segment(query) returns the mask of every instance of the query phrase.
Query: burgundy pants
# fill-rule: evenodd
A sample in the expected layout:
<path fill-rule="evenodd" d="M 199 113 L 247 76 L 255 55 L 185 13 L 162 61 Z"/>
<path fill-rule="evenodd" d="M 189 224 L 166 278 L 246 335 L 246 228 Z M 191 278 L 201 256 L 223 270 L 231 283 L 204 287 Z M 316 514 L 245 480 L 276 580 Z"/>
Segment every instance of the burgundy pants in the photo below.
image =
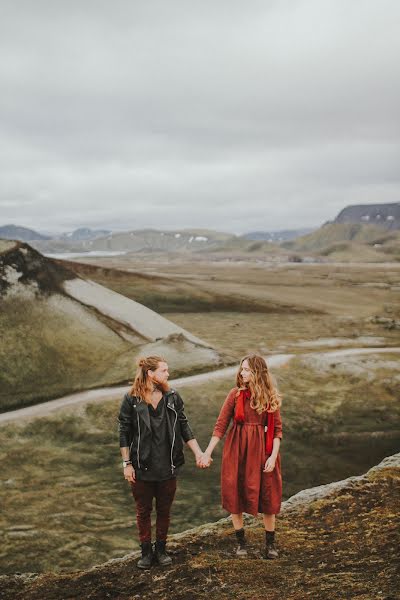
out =
<path fill-rule="evenodd" d="M 132 492 L 136 502 L 136 508 L 137 512 L 136 516 L 140 542 L 151 542 L 151 515 L 153 504 L 153 498 L 156 498 L 156 541 L 166 541 L 170 520 L 170 512 L 173 500 L 176 492 L 177 482 L 176 477 L 168 480 L 159 482 L 137 481 L 131 484 Z"/>

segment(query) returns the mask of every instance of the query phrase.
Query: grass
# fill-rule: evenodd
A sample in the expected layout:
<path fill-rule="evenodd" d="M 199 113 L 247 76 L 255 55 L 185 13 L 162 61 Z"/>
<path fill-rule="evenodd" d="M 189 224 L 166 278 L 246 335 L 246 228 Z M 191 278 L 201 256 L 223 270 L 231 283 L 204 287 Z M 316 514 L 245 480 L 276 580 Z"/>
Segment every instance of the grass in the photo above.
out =
<path fill-rule="evenodd" d="M 167 277 L 95 266 L 69 261 L 68 266 L 81 276 L 92 280 L 114 291 L 132 299 L 160 313 L 176 312 L 180 313 L 217 312 L 233 311 L 241 313 L 246 312 L 258 312 L 262 313 L 281 312 L 288 312 L 288 306 L 278 302 L 272 303 L 260 302 L 254 297 L 249 297 L 246 292 L 230 295 L 220 291 L 214 291 L 212 281 L 216 279 L 215 275 L 211 275 L 211 285 L 203 286 L 195 281 L 186 281 L 176 277 Z M 296 311 L 295 307 L 291 306 L 291 311 Z M 65 260 L 58 262 L 64 264 Z"/>
<path fill-rule="evenodd" d="M 124 554 L 137 547 L 137 536 L 134 521 L 134 505 L 128 486 L 122 477 L 118 445 L 116 418 L 120 402 L 104 402 L 73 412 L 36 420 L 24 425 L 9 425 L 0 429 L 0 444 L 3 467 L 0 491 L 2 510 L 0 521 L 2 544 L 0 552 L 3 572 L 28 571 L 41 571 L 84 568 Z M 285 498 L 305 488 L 363 472 L 386 456 L 398 450 L 400 440 L 398 399 L 400 391 L 399 379 L 380 362 L 372 383 L 361 376 L 354 377 L 334 371 L 321 372 L 308 369 L 299 358 L 275 372 L 283 396 L 284 439 L 282 445 L 282 457 Z M 219 476 L 221 449 L 221 444 L 216 451 L 212 469 L 203 472 L 195 469 L 191 451 L 186 451 L 187 463 L 179 478 L 178 494 L 173 509 L 171 532 L 177 532 L 225 516 L 220 506 Z M 223 401 L 233 381 L 220 381 L 196 387 L 182 387 L 180 391 L 185 400 L 187 413 L 200 444 L 205 447 Z M 387 359 L 398 361 L 398 357 L 387 355 Z"/>
<path fill-rule="evenodd" d="M 336 336 L 355 338 L 359 335 L 383 335 L 390 346 L 399 342 L 398 330 L 389 331 L 367 321 L 374 315 L 391 316 L 398 299 L 398 292 L 392 290 L 400 285 L 400 272 L 396 265 L 382 268 L 322 265 L 300 265 L 268 266 L 252 263 L 233 263 L 201 261 L 160 263 L 159 259 L 138 261 L 133 257 L 113 257 L 110 264 L 117 268 L 70 263 L 66 265 L 69 273 L 73 267 L 80 274 L 151 307 L 213 346 L 223 355 L 237 358 L 250 351 L 262 352 L 299 350 L 293 345 L 301 339 L 310 340 L 322 337 Z M 60 295 L 51 297 L 2 299 L 0 350 L 0 411 L 8 410 L 50 399 L 78 390 L 127 381 L 132 375 L 132 368 L 141 340 L 132 341 L 125 331 L 110 320 Z M 190 366 L 190 353 L 185 353 L 186 364 L 184 371 Z M 172 365 L 177 370 L 181 358 Z M 377 285 L 364 289 L 363 284 Z M 141 269 L 140 273 L 131 271 Z"/>
<path fill-rule="evenodd" d="M 2 366 L 0 373 L 0 411 L 9 410 L 59 396 L 72 391 L 105 385 L 112 381 L 120 381 L 129 377 L 132 372 L 133 346 L 104 325 L 87 309 L 62 296 L 54 296 L 49 298 L 11 298 L 2 300 L 2 310 L 0 314 L 0 362 Z"/>

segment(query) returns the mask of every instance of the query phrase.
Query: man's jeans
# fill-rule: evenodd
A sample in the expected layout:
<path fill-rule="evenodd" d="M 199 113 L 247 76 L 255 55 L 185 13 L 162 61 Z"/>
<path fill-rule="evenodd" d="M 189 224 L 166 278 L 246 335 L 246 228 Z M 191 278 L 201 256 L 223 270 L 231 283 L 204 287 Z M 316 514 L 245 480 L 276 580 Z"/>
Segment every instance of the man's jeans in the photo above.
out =
<path fill-rule="evenodd" d="M 159 482 L 137 481 L 131 484 L 132 492 L 136 502 L 137 516 L 137 523 L 140 542 L 151 542 L 151 516 L 153 501 L 154 497 L 156 500 L 156 541 L 166 541 L 170 520 L 170 512 L 173 500 L 176 492 L 177 482 L 176 477 L 168 480 Z"/>

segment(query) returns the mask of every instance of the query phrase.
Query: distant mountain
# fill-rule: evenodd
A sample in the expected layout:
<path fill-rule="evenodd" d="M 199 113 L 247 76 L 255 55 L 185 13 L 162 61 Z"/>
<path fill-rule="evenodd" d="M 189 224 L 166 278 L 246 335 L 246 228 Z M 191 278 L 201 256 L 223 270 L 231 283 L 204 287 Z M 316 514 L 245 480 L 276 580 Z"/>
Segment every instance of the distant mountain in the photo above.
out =
<path fill-rule="evenodd" d="M 344 208 L 335 219 L 333 223 L 359 223 L 382 226 L 386 229 L 400 229 L 400 201 L 399 203 L 360 205 L 351 205 Z"/>
<path fill-rule="evenodd" d="M 93 230 L 89 228 L 79 228 L 71 232 L 64 233 L 60 236 L 58 236 L 58 239 L 63 239 L 73 241 L 92 240 L 104 236 L 111 234 L 111 230 Z"/>
<path fill-rule="evenodd" d="M 274 243 L 278 243 L 296 238 L 307 234 L 313 231 L 316 228 L 305 228 L 301 229 L 289 230 L 267 231 L 262 231 L 250 232 L 242 235 L 241 237 L 246 240 L 263 241 L 269 241 Z"/>
<path fill-rule="evenodd" d="M 9 239 L 21 241 L 46 240 L 52 239 L 49 236 L 43 235 L 35 231 L 28 228 L 23 227 L 12 224 L 9 224 L 4 226 L 0 226 L 0 238 L 5 239 Z"/>
<path fill-rule="evenodd" d="M 365 262 L 375 262 L 396 261 L 400 260 L 400 232 L 384 230 L 381 226 L 358 223 L 327 223 L 318 229 L 307 235 L 282 243 L 281 247 L 300 253 L 311 253 L 315 256 L 325 257 L 332 261 L 337 260 Z"/>
<path fill-rule="evenodd" d="M 34 247 L 43 253 L 49 254 L 67 252 L 114 251 L 151 253 L 156 252 L 162 253 L 167 252 L 194 252 L 207 249 L 217 248 L 228 240 L 237 237 L 231 234 L 205 230 L 190 230 L 160 231 L 151 229 L 122 232 L 116 232 L 92 239 L 75 240 L 71 239 L 53 240 L 34 242 Z"/>

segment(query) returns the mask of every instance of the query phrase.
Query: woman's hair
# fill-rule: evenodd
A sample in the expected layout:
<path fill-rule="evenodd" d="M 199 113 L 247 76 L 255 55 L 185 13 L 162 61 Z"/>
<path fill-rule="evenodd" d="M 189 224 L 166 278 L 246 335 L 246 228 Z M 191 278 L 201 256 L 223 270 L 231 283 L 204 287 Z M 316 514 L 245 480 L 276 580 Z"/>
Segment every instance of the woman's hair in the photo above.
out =
<path fill-rule="evenodd" d="M 164 358 L 154 355 L 155 356 L 142 357 L 138 359 L 136 375 L 130 391 L 130 395 L 138 397 L 148 403 L 149 401 L 149 395 L 153 389 L 148 373 L 149 370 L 155 371 L 161 362 L 166 362 Z M 168 383 L 157 383 L 157 386 L 164 392 L 168 391 L 169 388 Z"/>
<path fill-rule="evenodd" d="M 241 360 L 238 372 L 236 378 L 237 387 L 240 389 L 249 388 L 251 395 L 251 401 L 250 406 L 260 414 L 265 411 L 274 412 L 281 406 L 281 396 L 276 388 L 274 384 L 266 363 L 263 357 L 255 354 L 251 354 L 243 357 Z M 251 371 L 251 378 L 248 383 L 244 383 L 240 373 L 242 368 L 242 364 L 246 359 L 248 363 Z"/>

